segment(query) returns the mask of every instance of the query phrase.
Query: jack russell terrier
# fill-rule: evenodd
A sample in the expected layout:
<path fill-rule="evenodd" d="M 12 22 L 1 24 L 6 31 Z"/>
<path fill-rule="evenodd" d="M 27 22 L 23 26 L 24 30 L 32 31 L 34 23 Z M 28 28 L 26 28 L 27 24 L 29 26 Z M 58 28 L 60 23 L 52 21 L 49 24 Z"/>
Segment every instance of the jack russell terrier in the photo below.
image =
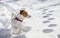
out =
<path fill-rule="evenodd" d="M 22 23 L 25 18 L 30 18 L 32 16 L 28 15 L 28 14 L 25 10 L 21 10 L 19 11 L 21 12 L 14 16 L 15 15 L 13 14 L 12 13 L 12 17 L 15 16 L 14 17 L 11 22 L 12 23 L 11 30 L 12 35 L 18 35 L 22 33 L 23 32 L 27 32 L 31 29 L 30 28 L 29 26 L 24 26 Z"/>

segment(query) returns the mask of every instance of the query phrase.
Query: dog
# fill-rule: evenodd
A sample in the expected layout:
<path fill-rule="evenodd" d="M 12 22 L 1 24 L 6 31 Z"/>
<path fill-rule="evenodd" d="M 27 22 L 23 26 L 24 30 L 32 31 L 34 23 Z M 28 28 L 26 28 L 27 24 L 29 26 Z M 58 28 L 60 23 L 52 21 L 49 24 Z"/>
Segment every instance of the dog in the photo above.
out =
<path fill-rule="evenodd" d="M 12 23 L 11 29 L 11 33 L 12 35 L 16 35 L 23 34 L 22 32 L 28 32 L 31 28 L 28 26 L 24 26 L 22 23 L 25 18 L 30 18 L 31 17 L 26 10 L 20 10 L 20 12 L 16 15 L 12 14 L 13 20 L 12 18 L 11 25 Z"/>

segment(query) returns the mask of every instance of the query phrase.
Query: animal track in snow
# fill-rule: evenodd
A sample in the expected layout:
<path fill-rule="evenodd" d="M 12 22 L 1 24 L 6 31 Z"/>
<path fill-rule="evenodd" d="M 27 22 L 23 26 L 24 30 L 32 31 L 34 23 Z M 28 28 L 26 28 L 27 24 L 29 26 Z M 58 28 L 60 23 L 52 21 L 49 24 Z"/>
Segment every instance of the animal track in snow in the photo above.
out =
<path fill-rule="evenodd" d="M 57 24 L 49 24 L 48 27 L 53 27 L 57 26 Z"/>
<path fill-rule="evenodd" d="M 43 23 L 49 23 L 51 21 L 43 21 Z"/>
<path fill-rule="evenodd" d="M 50 33 L 54 31 L 53 29 L 43 29 L 43 32 L 46 33 Z"/>
<path fill-rule="evenodd" d="M 54 20 L 56 18 L 48 18 L 48 20 Z"/>
<path fill-rule="evenodd" d="M 60 34 L 56 36 L 58 36 L 58 38 L 60 38 Z"/>

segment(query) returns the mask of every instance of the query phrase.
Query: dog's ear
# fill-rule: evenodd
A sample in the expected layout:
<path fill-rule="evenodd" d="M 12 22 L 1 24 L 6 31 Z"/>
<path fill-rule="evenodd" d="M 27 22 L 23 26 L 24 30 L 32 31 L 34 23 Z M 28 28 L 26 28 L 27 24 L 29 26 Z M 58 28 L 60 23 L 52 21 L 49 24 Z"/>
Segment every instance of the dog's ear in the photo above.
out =
<path fill-rule="evenodd" d="M 24 16 L 25 17 L 29 16 L 28 15 L 27 11 L 25 10 L 20 10 L 20 14 Z"/>
<path fill-rule="evenodd" d="M 24 13 L 22 12 L 26 10 L 20 10 L 20 14 Z"/>

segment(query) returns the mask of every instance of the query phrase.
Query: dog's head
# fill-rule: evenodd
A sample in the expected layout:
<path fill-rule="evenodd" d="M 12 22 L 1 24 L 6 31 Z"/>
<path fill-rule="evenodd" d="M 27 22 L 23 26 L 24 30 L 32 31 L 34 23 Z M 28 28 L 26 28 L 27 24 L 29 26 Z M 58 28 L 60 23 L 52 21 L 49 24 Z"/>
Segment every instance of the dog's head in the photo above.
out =
<path fill-rule="evenodd" d="M 28 13 L 28 12 L 24 10 L 20 10 L 20 14 L 24 17 L 30 18 L 31 17 Z"/>

